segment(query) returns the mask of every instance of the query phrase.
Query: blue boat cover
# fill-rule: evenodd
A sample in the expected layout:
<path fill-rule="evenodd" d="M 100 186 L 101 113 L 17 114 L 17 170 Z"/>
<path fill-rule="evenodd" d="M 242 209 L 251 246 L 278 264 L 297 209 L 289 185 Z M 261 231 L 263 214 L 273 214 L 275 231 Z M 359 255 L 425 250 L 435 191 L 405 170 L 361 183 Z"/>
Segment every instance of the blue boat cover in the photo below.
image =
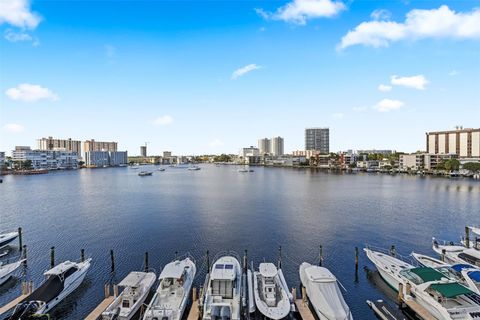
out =
<path fill-rule="evenodd" d="M 471 265 L 467 264 L 454 264 L 456 265 L 452 265 L 451 268 L 458 272 L 460 272 L 464 269 L 475 268 Z"/>
<path fill-rule="evenodd" d="M 473 272 L 469 272 L 468 275 L 470 278 L 476 282 L 480 282 L 480 271 L 471 271 Z"/>

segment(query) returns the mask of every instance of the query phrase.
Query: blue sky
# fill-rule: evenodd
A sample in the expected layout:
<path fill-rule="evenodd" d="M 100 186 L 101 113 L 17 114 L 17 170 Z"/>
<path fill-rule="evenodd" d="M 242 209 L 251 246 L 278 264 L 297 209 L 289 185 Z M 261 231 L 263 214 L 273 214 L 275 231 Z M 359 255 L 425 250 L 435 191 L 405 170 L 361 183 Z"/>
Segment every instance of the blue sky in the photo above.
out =
<path fill-rule="evenodd" d="M 0 0 L 0 150 L 9 151 L 16 145 L 35 145 L 35 139 L 45 136 L 116 141 L 132 155 L 138 154 L 140 145 L 149 142 L 149 153 L 159 154 L 162 150 L 172 150 L 175 154 L 236 153 L 240 147 L 254 145 L 259 138 L 279 135 L 285 138 L 285 151 L 304 149 L 304 127 L 331 127 L 331 151 L 371 148 L 413 151 L 425 148 L 425 131 L 450 129 L 457 125 L 480 127 L 480 1 L 361 1 L 306 0 L 276 1 L 52 1 Z"/>

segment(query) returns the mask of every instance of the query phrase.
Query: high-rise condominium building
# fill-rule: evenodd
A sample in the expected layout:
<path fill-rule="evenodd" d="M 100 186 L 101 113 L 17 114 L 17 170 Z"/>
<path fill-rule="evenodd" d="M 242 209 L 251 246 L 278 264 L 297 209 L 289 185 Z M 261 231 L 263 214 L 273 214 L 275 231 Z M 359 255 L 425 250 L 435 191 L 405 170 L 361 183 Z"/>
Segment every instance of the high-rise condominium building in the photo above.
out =
<path fill-rule="evenodd" d="M 321 153 L 329 153 L 329 128 L 305 128 L 305 150 L 315 150 Z"/>
<path fill-rule="evenodd" d="M 140 146 L 140 155 L 143 157 L 147 157 L 147 146 Z"/>
<path fill-rule="evenodd" d="M 471 158 L 480 159 L 480 129 L 475 129 L 469 128 L 465 129 L 462 127 L 457 127 L 456 130 L 432 132 L 426 132 L 426 149 L 428 154 L 455 154 L 461 159 Z"/>
<path fill-rule="evenodd" d="M 271 146 L 271 140 L 267 138 L 263 138 L 258 140 L 258 144 L 259 154 L 261 155 L 270 154 Z"/>
<path fill-rule="evenodd" d="M 113 152 L 117 151 L 117 142 L 104 142 L 96 141 L 93 139 L 89 140 L 84 141 L 83 146 L 83 152 L 85 153 L 89 151 L 113 151 Z"/>
<path fill-rule="evenodd" d="M 79 157 L 81 154 L 81 141 L 73 140 L 71 138 L 65 139 L 55 139 L 51 137 L 45 138 L 37 139 L 38 150 L 60 150 L 62 149 L 66 151 L 76 152 Z"/>
<path fill-rule="evenodd" d="M 271 143 L 270 152 L 273 156 L 280 156 L 284 155 L 284 139 L 281 137 L 275 137 L 271 139 Z"/>

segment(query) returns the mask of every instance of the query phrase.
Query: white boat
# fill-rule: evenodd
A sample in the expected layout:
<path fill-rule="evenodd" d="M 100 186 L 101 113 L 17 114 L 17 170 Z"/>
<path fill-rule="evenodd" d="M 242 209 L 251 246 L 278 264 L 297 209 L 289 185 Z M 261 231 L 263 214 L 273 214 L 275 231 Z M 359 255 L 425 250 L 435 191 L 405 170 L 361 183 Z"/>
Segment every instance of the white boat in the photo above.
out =
<path fill-rule="evenodd" d="M 6 233 L 3 234 L 0 234 L 0 248 L 3 248 L 14 240 L 19 236 L 19 233 L 16 231 L 12 232 Z"/>
<path fill-rule="evenodd" d="M 255 302 L 258 310 L 266 317 L 272 319 L 277 320 L 285 318 L 291 312 L 291 302 L 288 293 L 288 288 L 285 282 L 281 278 L 282 274 L 278 272 L 276 266 L 272 263 L 260 263 L 259 270 L 254 272 L 254 282 L 253 280 Z"/>
<path fill-rule="evenodd" d="M 166 170 L 165 168 L 159 168 L 156 170 L 162 172 Z"/>
<path fill-rule="evenodd" d="M 202 169 L 200 167 L 196 166 L 192 166 L 187 169 L 191 171 L 196 171 Z"/>
<path fill-rule="evenodd" d="M 448 278 L 442 273 L 435 269 L 426 267 L 418 267 L 416 268 L 401 260 L 383 253 L 366 248 L 365 251 L 370 260 L 374 263 L 383 279 L 397 291 L 399 290 L 399 284 L 402 284 L 402 292 L 406 300 L 411 300 L 415 302 L 425 309 L 430 315 L 437 319 L 453 319 L 457 320 L 477 319 L 480 314 L 480 296 L 456 281 Z"/>
<path fill-rule="evenodd" d="M 77 262 L 66 261 L 59 264 L 53 268 L 45 272 L 46 280 L 36 289 L 16 306 L 10 320 L 19 320 L 27 314 L 32 315 L 39 315 L 44 314 L 53 308 L 71 293 L 80 286 L 83 281 L 90 266 L 91 258 L 81 262 Z"/>
<path fill-rule="evenodd" d="M 464 263 L 451 265 L 444 262 L 440 260 L 424 255 L 412 252 L 412 256 L 416 260 L 423 266 L 433 268 L 444 274 L 446 276 L 452 279 L 456 280 L 460 282 L 474 292 L 480 295 L 480 269 L 477 268 L 469 264 Z"/>
<path fill-rule="evenodd" d="M 346 303 L 340 290 L 336 277 L 326 268 L 309 264 L 310 263 L 303 262 L 300 266 L 299 270 L 301 282 L 306 291 L 308 297 L 316 313 L 317 317 L 321 320 L 352 320 L 353 318 L 350 309 Z"/>
<path fill-rule="evenodd" d="M 476 267 L 480 267 L 480 251 L 476 249 L 470 248 L 466 248 L 462 245 L 448 244 L 440 244 L 434 237 L 433 240 L 432 249 L 439 255 L 444 257 L 444 259 L 447 263 L 454 264 L 467 263 L 472 265 Z"/>
<path fill-rule="evenodd" d="M 399 284 L 402 280 L 398 275 L 401 270 L 413 268 L 415 267 L 407 262 L 406 262 L 396 258 L 386 253 L 379 251 L 375 251 L 368 248 L 364 248 L 364 252 L 365 252 L 368 258 L 376 267 L 380 275 L 389 286 L 395 290 L 398 291 Z"/>
<path fill-rule="evenodd" d="M 153 172 L 147 171 L 142 171 L 137 174 L 140 176 L 149 176 L 153 175 Z"/>
<path fill-rule="evenodd" d="M 242 288 L 241 269 L 238 259 L 232 255 L 227 254 L 219 257 L 213 265 L 208 276 L 208 283 L 203 304 L 204 308 L 203 319 L 206 320 L 226 319 L 231 320 L 240 320 L 241 292 Z"/>
<path fill-rule="evenodd" d="M 6 282 L 15 272 L 22 264 L 25 260 L 26 259 L 22 259 L 20 260 L 12 263 L 6 264 L 2 264 L 0 261 L 0 286 Z"/>
<path fill-rule="evenodd" d="M 113 319 L 122 320 L 128 320 L 132 318 L 143 304 L 156 280 L 156 275 L 152 272 L 131 272 L 117 285 L 124 289 L 105 310 L 102 314 L 102 320 L 109 320 Z"/>
<path fill-rule="evenodd" d="M 155 294 L 145 312 L 143 320 L 155 320 L 159 319 L 166 320 L 181 320 L 189 299 L 189 295 L 196 272 L 196 267 L 194 262 L 189 257 L 182 260 L 176 260 L 166 265 L 159 277 L 160 282 Z"/>
<path fill-rule="evenodd" d="M 242 173 L 255 172 L 253 171 L 255 170 L 246 168 L 243 168 L 236 170 L 241 173 Z"/>

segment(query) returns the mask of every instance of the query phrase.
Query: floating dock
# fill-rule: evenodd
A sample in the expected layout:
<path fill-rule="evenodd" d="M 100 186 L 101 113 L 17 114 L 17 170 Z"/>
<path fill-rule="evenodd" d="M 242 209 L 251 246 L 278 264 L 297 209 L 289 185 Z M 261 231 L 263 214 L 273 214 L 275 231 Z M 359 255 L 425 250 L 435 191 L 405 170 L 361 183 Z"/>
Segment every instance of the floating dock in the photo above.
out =
<path fill-rule="evenodd" d="M 315 320 L 315 318 L 310 309 L 309 306 L 308 298 L 307 297 L 305 288 L 302 286 L 301 290 L 302 294 L 302 299 L 297 299 L 296 296 L 296 290 L 292 288 L 292 295 L 294 299 L 296 308 L 301 316 L 302 320 Z"/>
<path fill-rule="evenodd" d="M 391 307 L 390 305 L 382 300 L 372 301 L 366 300 L 367 303 L 377 316 L 379 319 L 384 320 L 405 320 L 407 319 L 399 309 Z"/>
<path fill-rule="evenodd" d="M 18 304 L 27 297 L 33 292 L 33 282 L 29 281 L 31 282 L 23 282 L 22 285 L 21 295 L 18 297 L 0 308 L 0 315 L 2 315 L 7 312 Z"/>
<path fill-rule="evenodd" d="M 199 302 L 197 298 L 197 290 L 198 289 L 194 288 L 192 290 L 192 304 L 188 316 L 187 320 L 198 320 L 199 318 Z"/>
<path fill-rule="evenodd" d="M 405 286 L 405 294 L 403 289 L 405 284 L 401 283 L 399 284 L 398 295 L 398 301 L 401 307 L 405 306 L 409 308 L 416 313 L 419 318 L 423 320 L 439 320 L 435 317 L 422 306 L 419 304 L 411 297 L 410 292 L 411 288 L 408 282 Z"/>
<path fill-rule="evenodd" d="M 116 290 L 118 290 L 115 285 L 114 288 L 114 293 L 113 297 L 110 293 L 110 286 L 109 284 L 105 284 L 104 291 L 105 295 L 105 299 L 84 319 L 87 320 L 96 320 L 100 317 L 102 313 L 114 300 L 117 294 Z"/>

